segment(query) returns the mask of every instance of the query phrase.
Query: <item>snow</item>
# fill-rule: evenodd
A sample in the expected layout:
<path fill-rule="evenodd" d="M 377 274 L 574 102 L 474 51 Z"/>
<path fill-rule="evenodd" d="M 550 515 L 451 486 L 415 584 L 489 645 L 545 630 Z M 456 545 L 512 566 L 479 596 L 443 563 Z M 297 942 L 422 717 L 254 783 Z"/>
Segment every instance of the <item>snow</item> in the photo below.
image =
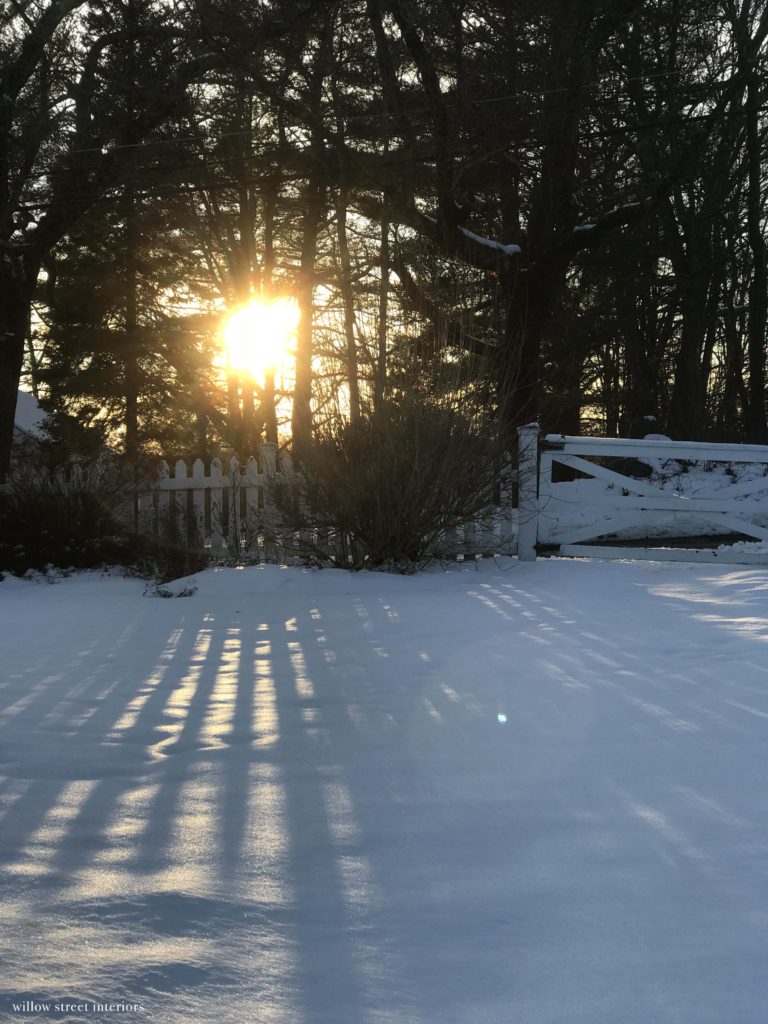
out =
<path fill-rule="evenodd" d="M 762 541 L 741 541 L 728 545 L 719 545 L 717 549 L 718 553 L 727 554 L 731 554 L 741 552 L 747 552 L 755 554 L 768 556 L 768 542 Z"/>
<path fill-rule="evenodd" d="M 734 511 L 757 526 L 768 526 L 768 477 L 766 465 L 758 463 L 684 462 L 662 457 L 664 444 L 670 440 L 666 435 L 651 432 L 644 439 L 650 449 L 658 445 L 661 457 L 648 456 L 634 460 L 650 467 L 651 475 L 643 480 L 666 494 L 677 494 L 689 498 L 730 498 L 729 490 L 734 484 L 743 485 L 764 480 L 766 486 L 751 493 L 734 495 Z M 573 481 L 555 483 L 540 512 L 544 527 L 566 526 L 575 528 L 607 521 L 621 511 L 621 488 L 602 479 L 584 477 Z M 662 538 L 704 535 L 727 535 L 733 533 L 733 527 L 719 525 L 715 517 L 687 512 L 656 512 L 651 519 L 646 515 L 638 518 L 638 525 L 615 530 L 616 536 L 626 539 Z M 734 545 L 721 545 L 719 550 L 725 553 L 761 549 L 739 542 Z M 613 497 L 616 505 L 605 503 Z"/>
<path fill-rule="evenodd" d="M 462 227 L 461 231 L 463 235 L 478 244 L 486 246 L 497 250 L 507 255 L 514 255 L 519 254 L 523 251 L 520 246 L 516 244 L 504 244 L 477 234 L 466 228 Z"/>
<path fill-rule="evenodd" d="M 640 202 L 630 202 L 632 203 L 623 204 L 620 206 L 615 206 L 609 210 L 605 217 L 612 216 L 624 210 L 636 209 L 641 205 Z"/>
<path fill-rule="evenodd" d="M 14 419 L 14 426 L 37 438 L 44 436 L 43 423 L 47 414 L 40 407 L 31 393 L 18 390 L 17 401 Z"/>
<path fill-rule="evenodd" d="M 191 579 L 193 597 L 144 597 L 142 581 L 86 573 L 49 583 L 8 579 L 0 584 L 0 861 L 0 1018 L 32 1017 L 11 1007 L 25 1000 L 140 1003 L 141 1011 L 39 1013 L 34 1019 L 292 1024 L 564 1024 L 762 1024 L 768 999 L 768 791 L 764 785 L 768 702 L 768 571 L 641 563 L 510 559 L 405 577 L 269 566 L 204 571 Z"/>

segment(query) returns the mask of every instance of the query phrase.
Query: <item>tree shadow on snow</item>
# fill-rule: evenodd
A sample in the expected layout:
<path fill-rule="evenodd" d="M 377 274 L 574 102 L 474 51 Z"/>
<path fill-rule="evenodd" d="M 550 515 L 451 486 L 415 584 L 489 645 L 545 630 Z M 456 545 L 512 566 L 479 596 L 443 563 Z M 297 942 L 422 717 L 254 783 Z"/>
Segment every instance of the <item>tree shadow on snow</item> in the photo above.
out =
<path fill-rule="evenodd" d="M 167 614 L 167 635 L 161 647 L 133 646 L 127 670 L 112 638 L 105 638 L 56 671 L 40 664 L 26 702 L 13 687 L 0 728 L 0 763 L 8 788 L 0 845 L 9 899 L 22 903 L 34 891 L 39 920 L 74 919 L 87 942 L 103 948 L 73 950 L 59 964 L 93 989 L 112 952 L 125 997 L 138 994 L 171 1016 L 193 989 L 213 1007 L 226 990 L 244 994 L 265 1019 L 355 1024 L 378 1012 L 382 1020 L 462 1022 L 500 1011 L 522 1012 L 549 982 L 541 951 L 578 940 L 579 901 L 594 911 L 583 957 L 562 970 L 583 971 L 598 939 L 617 949 L 591 870 L 602 864 L 604 886 L 630 909 L 642 907 L 643 879 L 675 889 L 692 874 L 742 905 L 749 887 L 735 881 L 740 849 L 757 850 L 759 824 L 748 800 L 733 799 L 742 779 L 759 760 L 761 717 L 767 716 L 760 660 L 743 650 L 744 618 L 735 597 L 733 621 L 714 623 L 698 604 L 664 587 L 664 580 L 634 575 L 632 607 L 591 598 L 561 574 L 556 578 L 481 574 L 431 596 L 444 613 L 422 616 L 425 588 L 386 579 L 378 595 L 369 578 L 349 576 L 348 593 L 304 594 L 213 614 L 204 604 Z M 638 911 L 638 924 L 617 964 L 667 935 Z M 18 938 L 16 953 L 42 975 L 50 964 Z M 553 901 L 564 862 L 572 865 L 571 897 Z M 750 678 L 728 675 L 737 637 Z M 712 838 L 728 827 L 739 839 L 725 851 Z M 629 884 L 621 872 L 641 861 Z M 712 628 L 725 637 L 720 653 Z"/>

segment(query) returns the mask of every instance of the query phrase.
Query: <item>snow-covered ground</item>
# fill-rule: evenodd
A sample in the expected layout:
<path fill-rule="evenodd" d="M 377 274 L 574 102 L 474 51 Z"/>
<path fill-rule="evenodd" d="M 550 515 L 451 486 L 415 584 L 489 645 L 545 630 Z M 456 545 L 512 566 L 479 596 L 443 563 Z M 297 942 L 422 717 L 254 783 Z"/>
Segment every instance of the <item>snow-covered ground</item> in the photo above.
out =
<path fill-rule="evenodd" d="M 53 585 L 7 579 L 0 584 L 0 859 L 0 1018 L 57 1020 L 314 1024 L 763 1024 L 768 1013 L 768 813 L 768 570 L 556 560 L 519 565 L 507 559 L 508 572 L 491 564 L 411 577 L 263 567 L 203 572 L 195 596 L 168 600 L 143 596 L 141 581 L 78 575 Z M 13 1010 L 25 1001 L 52 1004 L 49 1014 Z M 95 1003 L 142 1004 L 140 1010 L 92 1010 Z M 87 1010 L 55 1011 L 55 1003 L 89 1003 Z"/>

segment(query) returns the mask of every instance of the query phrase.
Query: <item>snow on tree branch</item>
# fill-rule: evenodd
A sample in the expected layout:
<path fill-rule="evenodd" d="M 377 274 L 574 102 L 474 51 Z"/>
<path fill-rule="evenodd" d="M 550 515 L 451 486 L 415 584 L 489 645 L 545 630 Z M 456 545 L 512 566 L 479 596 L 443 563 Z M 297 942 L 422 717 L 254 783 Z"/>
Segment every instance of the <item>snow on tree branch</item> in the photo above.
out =
<path fill-rule="evenodd" d="M 522 251 L 520 246 L 516 244 L 505 244 L 479 235 L 466 228 L 462 227 L 459 229 L 463 235 L 478 244 L 483 245 L 501 252 L 508 256 L 520 254 Z"/>

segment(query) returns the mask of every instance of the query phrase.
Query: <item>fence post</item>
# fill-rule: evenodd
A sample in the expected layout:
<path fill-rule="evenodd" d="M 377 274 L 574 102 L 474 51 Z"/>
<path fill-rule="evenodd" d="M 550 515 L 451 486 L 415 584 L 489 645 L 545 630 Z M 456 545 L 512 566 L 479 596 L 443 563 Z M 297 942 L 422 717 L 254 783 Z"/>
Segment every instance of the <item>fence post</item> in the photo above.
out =
<path fill-rule="evenodd" d="M 518 427 L 518 560 L 535 561 L 538 526 L 538 455 L 539 427 L 538 423 L 531 423 Z"/>

